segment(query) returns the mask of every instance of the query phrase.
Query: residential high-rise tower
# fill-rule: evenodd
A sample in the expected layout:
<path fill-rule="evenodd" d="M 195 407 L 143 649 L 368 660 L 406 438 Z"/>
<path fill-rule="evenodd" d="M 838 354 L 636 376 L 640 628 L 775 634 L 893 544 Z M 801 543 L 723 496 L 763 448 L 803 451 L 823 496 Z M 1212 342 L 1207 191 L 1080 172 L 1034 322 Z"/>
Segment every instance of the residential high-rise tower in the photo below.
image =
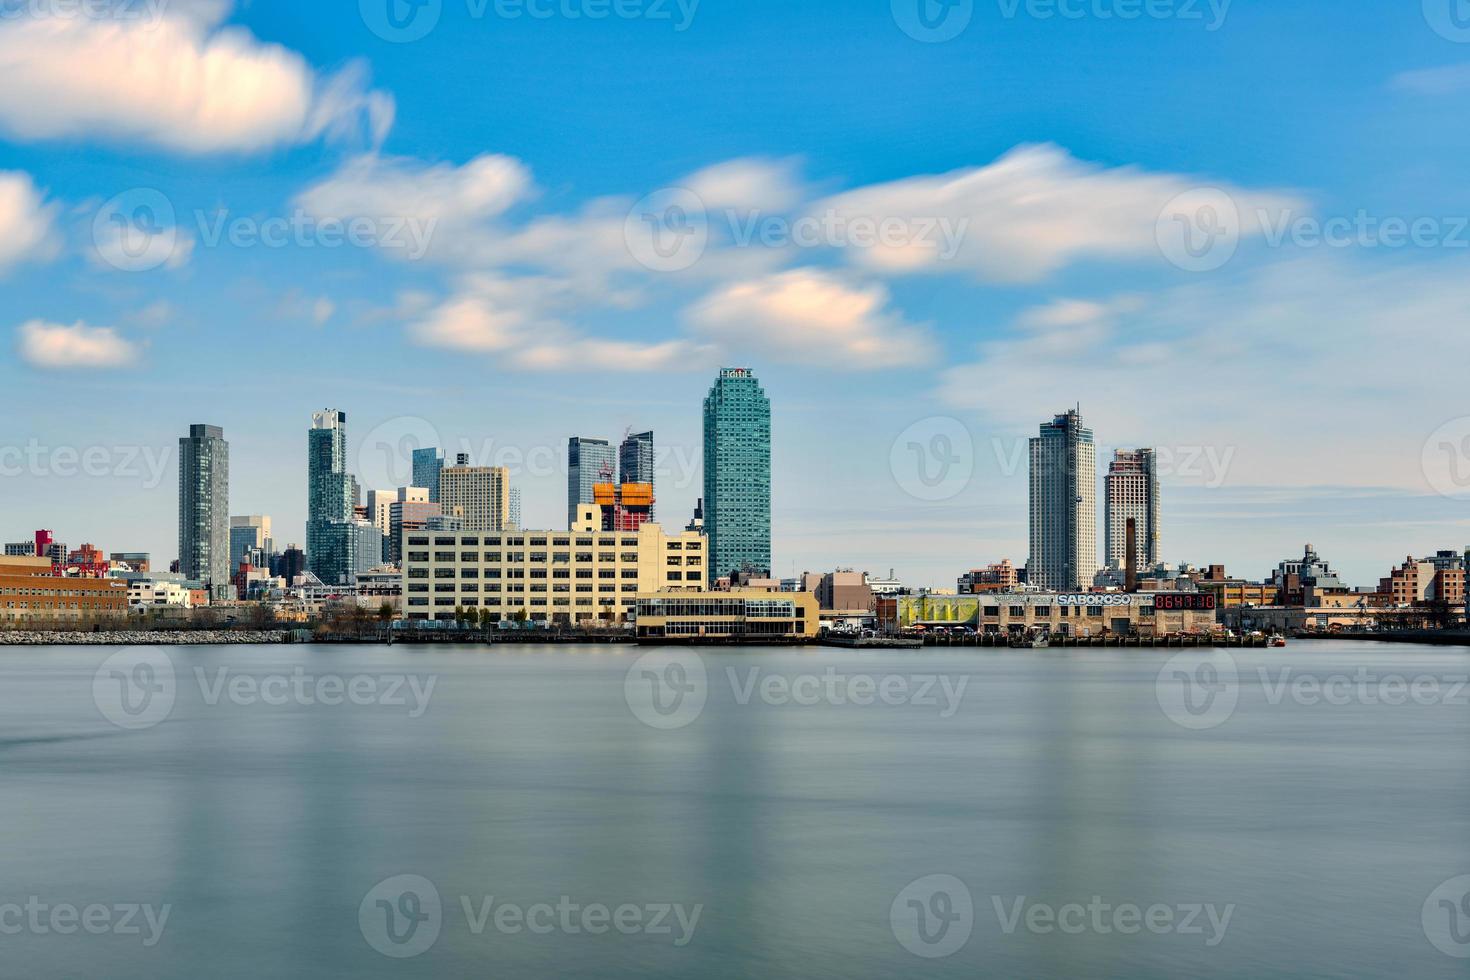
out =
<path fill-rule="evenodd" d="M 721 371 L 704 404 L 704 493 L 705 531 L 709 538 L 710 558 L 708 569 L 711 580 L 740 571 L 770 572 L 771 566 L 771 421 L 769 400 L 752 370 L 744 368 L 726 368 Z"/>
<path fill-rule="evenodd" d="M 1092 430 L 1085 427 L 1079 411 L 1070 411 L 1041 426 L 1039 436 L 1030 440 L 1030 559 L 1028 563 L 1028 583 L 1039 588 L 1065 591 L 1091 588 L 1098 569 L 1096 522 L 1096 449 Z"/>
<path fill-rule="evenodd" d="M 190 425 L 189 435 L 180 439 L 179 494 L 179 568 L 183 576 L 203 583 L 213 600 L 229 599 L 234 595 L 230 564 L 229 448 L 220 427 L 209 425 Z"/>
<path fill-rule="evenodd" d="M 1116 451 L 1105 480 L 1105 554 L 1109 567 L 1126 568 L 1128 559 L 1126 542 L 1128 520 L 1135 521 L 1135 567 L 1140 571 L 1149 569 L 1161 562 L 1159 514 L 1159 484 L 1155 451 L 1150 449 Z"/>
<path fill-rule="evenodd" d="M 308 516 L 306 530 L 306 551 L 307 569 L 326 584 L 344 584 L 350 579 L 352 563 L 344 545 L 350 530 L 332 527 L 336 524 L 350 525 L 354 520 L 356 481 L 346 470 L 346 414 L 331 409 L 313 414 L 313 424 L 308 433 Z"/>

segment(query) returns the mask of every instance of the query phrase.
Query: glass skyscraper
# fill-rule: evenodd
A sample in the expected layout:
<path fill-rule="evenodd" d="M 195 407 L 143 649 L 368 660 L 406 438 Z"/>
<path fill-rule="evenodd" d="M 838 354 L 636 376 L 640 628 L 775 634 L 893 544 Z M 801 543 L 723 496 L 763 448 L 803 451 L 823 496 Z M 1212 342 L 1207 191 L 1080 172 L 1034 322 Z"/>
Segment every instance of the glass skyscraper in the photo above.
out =
<path fill-rule="evenodd" d="M 412 486 L 427 489 L 429 493 L 429 502 L 439 503 L 440 499 L 440 476 L 443 466 L 443 459 L 437 448 L 427 448 L 412 451 Z"/>
<path fill-rule="evenodd" d="M 645 484 L 655 487 L 655 458 L 654 433 L 650 431 L 628 435 L 621 445 L 619 452 L 620 484 Z M 649 520 L 655 520 L 654 508 L 650 508 Z"/>
<path fill-rule="evenodd" d="M 614 449 L 607 440 L 573 437 L 569 440 L 568 455 L 568 528 L 575 523 L 578 506 L 594 503 L 593 486 L 597 483 L 612 483 L 616 478 L 616 463 Z"/>
<path fill-rule="evenodd" d="M 1078 591 L 1092 588 L 1098 570 L 1096 523 L 1096 449 L 1093 431 L 1085 427 L 1079 411 L 1070 411 L 1041 426 L 1039 436 L 1030 440 L 1030 559 L 1028 563 L 1028 583 L 1043 589 Z"/>
<path fill-rule="evenodd" d="M 752 371 L 744 368 L 724 368 L 704 403 L 704 493 L 705 527 L 710 549 L 709 573 L 711 581 L 734 572 L 748 570 L 768 574 L 771 569 L 771 429 L 769 400 Z"/>
<path fill-rule="evenodd" d="M 352 572 L 350 557 L 342 545 L 347 533 L 330 525 L 352 522 L 354 517 L 355 480 L 346 470 L 346 414 L 333 409 L 314 414 L 312 427 L 308 434 L 308 515 L 306 531 L 307 569 L 325 584 L 345 584 Z"/>
<path fill-rule="evenodd" d="M 180 438 L 179 495 L 179 570 L 186 578 L 200 582 L 208 589 L 211 601 L 234 598 L 230 560 L 229 465 L 229 448 L 220 427 L 208 425 L 190 425 L 189 436 Z"/>

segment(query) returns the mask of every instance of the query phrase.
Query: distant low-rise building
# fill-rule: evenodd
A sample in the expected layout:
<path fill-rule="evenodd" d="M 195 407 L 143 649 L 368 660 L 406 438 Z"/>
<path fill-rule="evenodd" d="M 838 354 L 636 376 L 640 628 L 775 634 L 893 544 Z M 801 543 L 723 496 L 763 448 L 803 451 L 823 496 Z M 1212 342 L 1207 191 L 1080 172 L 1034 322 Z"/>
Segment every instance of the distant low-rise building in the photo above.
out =
<path fill-rule="evenodd" d="M 636 621 L 638 639 L 666 643 L 718 640 L 753 642 L 799 641 L 814 638 L 819 630 L 820 614 L 816 597 L 809 593 L 773 593 L 762 590 L 736 590 L 727 592 L 662 592 L 638 596 Z"/>
<path fill-rule="evenodd" d="M 1387 596 L 1392 604 L 1398 606 L 1426 606 L 1436 604 L 1462 607 L 1466 600 L 1466 570 L 1464 560 L 1453 552 L 1442 552 L 1434 559 L 1416 559 L 1411 556 L 1400 566 L 1392 570 L 1388 576 L 1380 580 L 1379 592 Z"/>
<path fill-rule="evenodd" d="M 42 623 L 110 618 L 125 615 L 128 607 L 128 590 L 125 583 L 109 578 L 60 577 L 53 574 L 51 559 L 22 556 L 9 556 L 0 560 L 0 621 L 12 623 Z"/>
<path fill-rule="evenodd" d="M 1019 583 L 1018 571 L 1009 559 L 1003 559 L 999 562 L 989 565 L 982 569 L 974 569 L 963 574 L 958 580 L 957 589 L 959 594 L 975 594 L 989 592 L 1014 590 Z"/>
<path fill-rule="evenodd" d="M 1213 595 L 1194 593 L 1119 594 L 1033 592 L 1029 593 L 994 593 L 977 596 L 941 596 L 932 594 L 898 597 L 898 625 L 901 629 L 966 627 L 978 633 L 1007 634 L 1041 634 L 1075 637 L 1104 636 L 1152 636 L 1212 632 L 1216 627 L 1216 607 Z"/>

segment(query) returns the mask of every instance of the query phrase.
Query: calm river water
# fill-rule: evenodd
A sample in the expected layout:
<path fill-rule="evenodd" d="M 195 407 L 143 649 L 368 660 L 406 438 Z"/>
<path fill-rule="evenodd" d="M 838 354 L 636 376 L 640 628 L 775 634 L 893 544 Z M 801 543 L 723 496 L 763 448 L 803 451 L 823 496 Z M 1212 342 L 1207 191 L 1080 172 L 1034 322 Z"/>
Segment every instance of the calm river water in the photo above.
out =
<path fill-rule="evenodd" d="M 1287 649 L 1171 659 L 1166 651 L 882 652 L 772 650 L 677 652 L 583 648 L 317 647 L 0 649 L 0 976 L 145 978 L 614 977 L 1280 977 L 1464 977 L 1470 974 L 1470 822 L 1470 652 L 1405 646 L 1300 642 Z"/>

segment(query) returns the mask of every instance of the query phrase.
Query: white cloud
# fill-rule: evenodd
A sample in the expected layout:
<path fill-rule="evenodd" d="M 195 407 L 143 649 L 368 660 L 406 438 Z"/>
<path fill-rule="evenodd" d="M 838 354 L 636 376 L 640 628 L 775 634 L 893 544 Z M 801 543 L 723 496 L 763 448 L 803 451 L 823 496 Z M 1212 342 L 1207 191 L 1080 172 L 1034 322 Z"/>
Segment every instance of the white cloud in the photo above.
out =
<path fill-rule="evenodd" d="M 686 312 L 686 317 L 701 334 L 736 352 L 755 351 L 805 362 L 866 369 L 922 363 L 930 357 L 927 332 L 904 321 L 900 313 L 889 309 L 890 294 L 882 285 L 859 286 L 819 269 L 798 269 L 758 279 L 730 284 L 705 297 Z"/>
<path fill-rule="evenodd" d="M 913 233 L 904 244 L 846 250 L 850 260 L 879 273 L 960 272 L 984 281 L 1027 282 L 1040 280 L 1073 262 L 1091 259 L 1134 260 L 1160 254 L 1156 234 L 1159 217 L 1173 197 L 1208 183 L 1172 174 L 1153 174 L 1134 167 L 1107 168 L 1077 160 L 1056 145 L 1019 146 L 991 164 L 933 176 L 917 176 L 845 192 L 809 207 L 814 216 L 832 210 L 843 224 L 900 222 Z M 1288 195 L 1248 191 L 1215 184 L 1230 195 L 1241 212 L 1243 238 L 1262 234 L 1259 214 L 1296 210 L 1301 204 Z M 922 234 L 929 222 L 943 222 L 961 238 L 954 258 L 944 259 L 944 242 L 933 232 Z"/>
<path fill-rule="evenodd" d="M 55 243 L 52 236 L 53 224 L 57 209 L 55 205 L 46 203 L 44 197 L 27 173 L 0 171 L 0 273 L 15 264 L 30 259 L 49 258 L 55 253 Z"/>
<path fill-rule="evenodd" d="M 500 356 L 527 370 L 617 371 L 698 370 L 715 362 L 712 349 L 681 339 L 646 342 L 584 336 L 561 319 L 565 313 L 581 303 L 574 283 L 552 277 L 504 277 L 487 273 L 464 277 L 455 293 L 413 320 L 408 328 L 410 337 L 422 346 L 455 351 Z"/>
<path fill-rule="evenodd" d="M 320 78 L 300 55 L 281 46 L 262 43 L 243 29 L 218 26 L 229 5 L 202 3 L 168 7 L 161 19 L 62 17 L 17 17 L 0 21 L 0 128 L 23 140 L 105 137 L 121 141 L 138 141 L 189 154 L 250 151 L 362 131 L 379 140 L 392 120 L 392 98 L 366 89 L 364 69 L 356 65 L 331 78 Z"/>
<path fill-rule="evenodd" d="M 761 211 L 771 213 L 783 213 L 796 207 L 803 200 L 804 188 L 799 173 L 799 162 L 795 160 L 773 160 L 762 158 L 740 158 L 713 165 L 690 175 L 677 183 L 696 194 L 709 210 Z"/>
<path fill-rule="evenodd" d="M 21 358 L 33 366 L 51 369 L 102 369 L 128 366 L 136 361 L 138 350 L 136 346 L 123 338 L 112 327 L 91 327 L 81 321 L 69 326 L 33 320 L 21 325 L 18 332 L 18 345 Z"/>
<path fill-rule="evenodd" d="M 1141 300 L 1137 295 L 1095 303 L 1063 301 L 1022 315 L 1009 335 L 980 345 L 978 359 L 945 371 L 939 394 L 951 406 L 981 412 L 997 430 L 1022 437 L 1052 413 L 1079 402 L 1101 445 L 1158 444 L 1184 454 L 1196 449 L 1230 459 L 1229 485 L 1301 485 L 1390 486 L 1422 492 L 1428 489 L 1421 461 L 1427 439 L 1445 422 L 1466 416 L 1461 368 L 1470 358 L 1470 272 L 1459 256 L 1423 267 L 1380 270 L 1334 256 L 1310 256 L 1227 279 L 1217 277 Z"/>

